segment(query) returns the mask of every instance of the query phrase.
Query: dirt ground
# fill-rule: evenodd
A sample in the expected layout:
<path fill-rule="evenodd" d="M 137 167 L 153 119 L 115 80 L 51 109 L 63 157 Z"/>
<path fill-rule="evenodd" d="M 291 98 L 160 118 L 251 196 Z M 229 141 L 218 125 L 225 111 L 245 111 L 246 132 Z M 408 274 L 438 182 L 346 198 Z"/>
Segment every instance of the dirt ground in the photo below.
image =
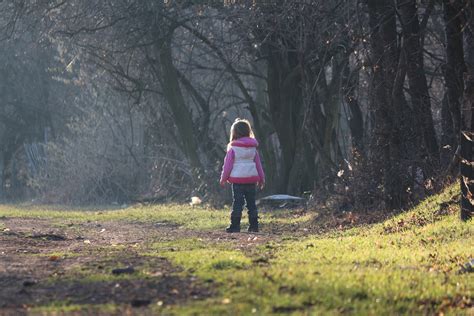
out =
<path fill-rule="evenodd" d="M 265 243 L 278 235 L 228 234 L 219 231 L 211 232 L 200 232 L 187 230 L 168 223 L 145 224 L 141 223 L 109 222 L 70 223 L 39 219 L 3 218 L 4 229 L 0 233 L 0 314 L 22 315 L 31 307 L 50 305 L 60 301 L 67 301 L 71 304 L 102 304 L 109 303 L 124 304 L 130 308 L 127 313 L 135 314 L 140 307 L 152 304 L 177 304 L 190 300 L 199 300 L 213 295 L 214 289 L 213 284 L 199 281 L 195 277 L 178 274 L 181 270 L 162 257 L 140 255 L 137 250 L 141 246 L 155 242 L 163 242 L 186 238 L 199 238 L 216 242 L 226 242 L 244 250 L 254 248 L 256 244 Z M 135 278 L 113 277 L 111 270 L 132 267 L 138 273 L 143 272 L 147 274 L 143 277 Z M 81 277 L 89 272 L 107 273 L 112 277 L 101 280 L 81 282 Z"/>

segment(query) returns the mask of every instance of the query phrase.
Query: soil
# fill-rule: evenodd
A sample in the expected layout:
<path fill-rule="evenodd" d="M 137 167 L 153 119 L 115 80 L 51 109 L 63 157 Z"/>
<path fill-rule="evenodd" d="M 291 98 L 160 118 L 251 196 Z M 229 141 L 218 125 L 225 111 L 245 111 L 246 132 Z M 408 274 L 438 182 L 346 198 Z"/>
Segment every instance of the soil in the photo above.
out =
<path fill-rule="evenodd" d="M 185 238 L 201 238 L 205 241 L 224 242 L 249 252 L 257 245 L 279 237 L 274 234 L 228 234 L 220 231 L 204 232 L 187 230 L 168 223 L 157 223 L 153 224 L 118 222 L 102 222 L 70 223 L 66 221 L 17 218 L 2 218 L 5 229 L 0 232 L 0 315 L 20 315 L 26 313 L 32 307 L 49 305 L 59 301 L 67 301 L 71 304 L 100 304 L 113 303 L 123 307 L 126 314 L 142 314 L 141 307 L 153 304 L 179 304 L 186 301 L 203 299 L 212 295 L 215 291 L 213 284 L 200 281 L 188 273 L 183 275 L 179 267 L 174 266 L 165 258 L 157 256 L 144 256 L 139 254 L 138 248 L 148 244 Z M 114 276 L 111 270 L 133 267 L 133 273 L 141 273 L 139 277 L 130 277 Z M 81 282 L 81 278 L 91 272 L 110 276 L 105 280 Z"/>

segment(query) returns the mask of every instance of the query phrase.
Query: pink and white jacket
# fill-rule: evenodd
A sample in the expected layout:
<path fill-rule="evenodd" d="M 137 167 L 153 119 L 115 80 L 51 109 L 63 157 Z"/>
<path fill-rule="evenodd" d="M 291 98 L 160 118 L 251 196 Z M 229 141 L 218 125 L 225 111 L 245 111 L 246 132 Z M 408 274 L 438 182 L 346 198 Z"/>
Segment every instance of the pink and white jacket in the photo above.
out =
<path fill-rule="evenodd" d="M 224 163 L 221 175 L 221 182 L 227 181 L 231 183 L 242 184 L 246 184 L 263 182 L 265 181 L 265 177 L 261 163 L 260 157 L 257 150 L 258 144 L 256 139 L 248 137 L 243 137 L 231 142 L 224 160 Z"/>

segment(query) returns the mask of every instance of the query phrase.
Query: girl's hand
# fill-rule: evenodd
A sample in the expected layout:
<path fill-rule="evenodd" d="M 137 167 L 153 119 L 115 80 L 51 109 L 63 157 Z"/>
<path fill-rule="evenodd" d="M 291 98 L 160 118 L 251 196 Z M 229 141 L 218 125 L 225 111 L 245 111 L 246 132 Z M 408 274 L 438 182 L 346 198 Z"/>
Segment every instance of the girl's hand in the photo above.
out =
<path fill-rule="evenodd" d="M 258 186 L 260 190 L 264 190 L 263 189 L 265 186 L 265 181 L 260 181 L 262 182 L 258 182 Z"/>
<path fill-rule="evenodd" d="M 224 188 L 226 184 L 226 181 L 222 180 L 220 182 L 220 186 Z"/>

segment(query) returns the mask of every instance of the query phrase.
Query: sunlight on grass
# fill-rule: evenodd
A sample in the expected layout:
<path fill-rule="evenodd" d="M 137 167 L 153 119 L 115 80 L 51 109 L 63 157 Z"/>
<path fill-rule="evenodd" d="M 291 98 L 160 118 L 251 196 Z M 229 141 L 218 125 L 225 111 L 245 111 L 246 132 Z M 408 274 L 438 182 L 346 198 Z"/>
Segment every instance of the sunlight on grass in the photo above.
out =
<path fill-rule="evenodd" d="M 122 209 L 106 209 L 100 210 L 96 209 L 60 208 L 52 206 L 8 205 L 0 205 L 0 217 L 66 220 L 73 222 L 100 222 L 111 221 L 148 222 L 152 223 L 157 222 L 163 222 L 178 225 L 188 229 L 199 230 L 211 230 L 222 229 L 228 225 L 230 213 L 228 210 L 219 210 L 202 207 L 192 207 L 188 205 L 182 205 L 172 204 L 170 205 L 138 206 L 132 206 Z M 274 213 L 270 212 L 266 212 L 262 214 L 262 224 L 276 224 L 289 225 L 306 222 L 312 219 L 315 214 L 309 214 L 302 216 L 292 216 L 282 217 L 282 210 Z M 65 224 L 54 223 L 58 227 Z M 243 218 L 243 225 L 246 221 L 246 215 Z"/>
<path fill-rule="evenodd" d="M 185 205 L 168 205 L 146 206 L 134 206 L 122 209 L 109 209 L 103 210 L 56 208 L 57 207 L 44 206 L 0 205 L 0 216 L 7 217 L 16 217 L 46 219 L 67 219 L 71 221 L 84 222 L 91 221 L 110 221 L 119 220 L 145 222 L 169 222 L 175 224 L 182 225 L 187 228 L 194 229 L 213 229 L 225 226 L 227 223 L 229 214 L 227 212 L 203 208 L 195 208 Z"/>
<path fill-rule="evenodd" d="M 351 230 L 310 237 L 278 245 L 270 244 L 258 247 L 263 252 L 267 251 L 271 256 L 267 264 L 259 265 L 248 261 L 241 252 L 206 248 L 200 245 L 193 250 L 191 246 L 184 251 L 165 253 L 168 258 L 203 279 L 218 282 L 220 294 L 203 302 L 198 302 L 185 306 L 169 308 L 169 312 L 180 314 L 206 313 L 211 314 L 289 313 L 298 314 L 338 314 L 342 313 L 361 314 L 419 314 L 443 312 L 449 314 L 468 314 L 469 306 L 472 313 L 472 298 L 474 287 L 474 278 L 472 274 L 458 274 L 459 266 L 474 256 L 473 230 L 472 223 L 461 223 L 456 214 L 432 217 L 431 221 L 423 221 L 417 227 L 416 222 L 411 223 L 409 229 L 403 229 L 397 232 L 388 232 L 384 229 L 389 225 L 415 217 L 427 218 L 439 210 L 440 203 L 450 200 L 456 191 L 451 188 L 442 194 L 429 199 L 416 208 L 385 223 Z M 231 257 L 238 262 L 247 262 L 243 265 L 226 263 L 226 257 Z"/>
<path fill-rule="evenodd" d="M 47 305 L 39 307 L 29 308 L 28 311 L 35 315 L 62 315 L 66 314 L 81 315 L 95 315 L 103 313 L 104 314 L 116 314 L 122 311 L 124 315 L 131 312 L 131 306 L 125 306 L 121 307 L 113 303 L 105 304 L 64 304 L 67 302 L 61 301 L 59 302 L 53 302 Z"/>
<path fill-rule="evenodd" d="M 457 203 L 453 202 L 459 190 L 453 185 L 440 195 L 431 197 L 413 209 L 381 223 L 341 231 L 337 230 L 320 235 L 297 237 L 288 232 L 280 239 L 276 238 L 244 252 L 231 238 L 224 241 L 197 237 L 190 232 L 183 237 L 168 235 L 163 240 L 153 239 L 134 250 L 144 257 L 164 257 L 183 270 L 176 274 L 196 277 L 215 290 L 215 296 L 202 300 L 189 300 L 183 305 L 152 305 L 148 308 L 154 313 L 178 315 L 253 314 L 336 315 L 346 313 L 358 315 L 433 314 L 441 313 L 457 315 L 470 314 L 473 310 L 474 274 L 459 274 L 460 266 L 474 257 L 473 224 L 459 221 Z M 110 221 L 169 222 L 193 230 L 218 230 L 228 225 L 228 211 L 176 205 L 160 206 L 138 206 L 115 210 L 64 210 L 35 207 L 14 207 L 0 205 L 0 216 L 63 219 L 74 221 Z M 263 223 L 269 227 L 281 225 L 305 225 L 313 220 L 314 213 L 297 216 L 288 211 L 263 212 Z M 108 268 L 99 272 L 94 266 L 84 267 L 77 266 L 65 279 L 72 281 L 79 276 L 82 282 L 109 282 L 117 279 Z M 151 261 L 142 265 L 139 272 L 122 277 L 126 279 L 147 278 L 153 269 Z M 105 247 L 100 253 L 113 261 L 118 252 Z M 52 306 L 43 307 L 48 311 L 63 310 Z M 78 310 L 84 311 L 83 307 L 77 306 Z"/>

